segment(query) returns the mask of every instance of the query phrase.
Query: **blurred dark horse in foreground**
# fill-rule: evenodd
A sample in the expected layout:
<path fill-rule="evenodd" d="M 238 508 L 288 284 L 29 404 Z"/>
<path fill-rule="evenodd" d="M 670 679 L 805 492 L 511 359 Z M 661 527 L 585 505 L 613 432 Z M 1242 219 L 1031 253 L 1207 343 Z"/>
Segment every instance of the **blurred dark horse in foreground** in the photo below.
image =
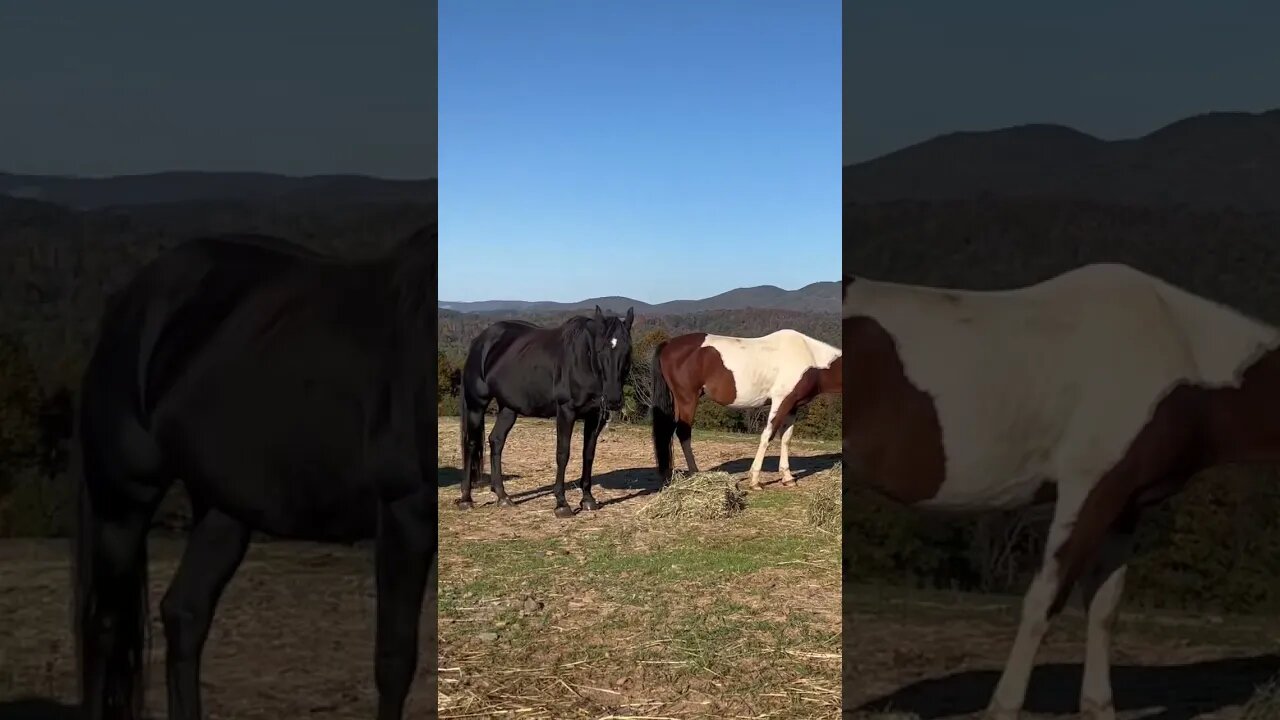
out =
<path fill-rule="evenodd" d="M 219 597 L 245 555 L 253 529 L 283 538 L 345 542 L 376 536 L 377 597 L 376 670 L 379 720 L 400 719 L 417 664 L 419 624 L 426 585 L 436 562 L 437 536 L 434 493 L 428 491 L 435 408 L 429 361 L 435 340 L 436 226 L 432 224 L 407 238 L 382 259 L 356 262 L 334 260 L 273 237 L 239 236 L 195 240 L 177 247 L 147 265 L 111 303 L 82 383 L 76 441 L 78 524 L 76 543 L 76 633 L 84 717 L 137 720 L 144 712 L 147 611 L 147 530 L 160 500 L 179 477 L 192 500 L 193 523 L 184 556 L 160 605 L 167 643 L 168 712 L 171 720 L 201 718 L 200 659 Z"/>
<path fill-rule="evenodd" d="M 574 516 L 565 499 L 564 480 L 574 425 L 579 418 L 584 422 L 583 466 L 580 510 L 596 510 L 599 506 L 591 494 L 591 473 L 597 442 L 611 412 L 623 407 L 623 388 L 631 368 L 631 329 L 635 315 L 629 308 L 624 318 L 606 314 L 596 305 L 594 317 L 576 316 L 557 327 L 545 328 L 521 321 L 500 321 L 489 326 L 471 343 L 463 372 L 461 394 L 461 433 L 463 472 L 458 508 L 472 508 L 471 487 L 479 478 L 483 452 L 482 436 L 486 409 L 492 400 L 498 402 L 498 415 L 489 439 L 491 450 L 491 487 L 501 507 L 514 505 L 505 492 L 501 474 L 501 456 L 506 437 L 519 415 L 556 419 L 556 476 L 554 488 L 556 517 L 566 518 Z"/>

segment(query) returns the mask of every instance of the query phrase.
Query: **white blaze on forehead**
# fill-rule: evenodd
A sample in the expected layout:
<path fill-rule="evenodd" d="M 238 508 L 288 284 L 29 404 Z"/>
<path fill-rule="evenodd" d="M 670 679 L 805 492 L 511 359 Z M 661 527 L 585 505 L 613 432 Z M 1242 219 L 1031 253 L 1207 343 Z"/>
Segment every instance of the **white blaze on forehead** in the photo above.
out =
<path fill-rule="evenodd" d="M 610 340 L 610 344 L 612 348 L 616 348 L 618 341 L 616 337 Z"/>

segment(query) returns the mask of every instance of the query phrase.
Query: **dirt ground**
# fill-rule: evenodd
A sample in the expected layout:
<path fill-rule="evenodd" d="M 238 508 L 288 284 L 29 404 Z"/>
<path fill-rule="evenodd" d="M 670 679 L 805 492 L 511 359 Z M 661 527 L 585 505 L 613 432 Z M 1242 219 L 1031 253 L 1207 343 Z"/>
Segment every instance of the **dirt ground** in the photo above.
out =
<path fill-rule="evenodd" d="M 1018 599 L 1012 598 L 899 590 L 851 585 L 845 587 L 844 664 L 847 716 L 864 717 L 847 711 L 894 710 L 904 714 L 882 716 L 897 718 L 980 718 L 1001 671 L 1018 623 Z M 1280 706 L 1272 699 L 1273 710 L 1244 715 L 1243 708 L 1259 688 L 1280 672 L 1280 623 L 1271 618 L 1220 617 L 1123 610 L 1116 629 L 1113 664 L 1113 690 L 1120 720 L 1226 720 L 1280 718 Z M 1076 718 L 1084 637 L 1083 615 L 1073 608 L 1055 621 L 1038 658 L 1024 718 Z"/>
<path fill-rule="evenodd" d="M 373 672 L 374 603 L 371 547 L 326 546 L 302 543 L 256 542 L 220 604 L 204 654 L 202 681 L 206 717 L 242 720 L 297 718 L 365 719 L 373 716 L 376 706 Z M 69 566 L 67 541 L 0 541 L 0 720 L 51 720 L 78 717 L 66 706 L 75 696 L 74 647 L 70 630 Z M 157 608 L 183 546 L 180 539 L 153 536 L 151 540 L 152 640 L 149 704 L 153 717 L 165 717 L 164 644 Z M 426 631 L 434 625 L 429 602 L 423 617 L 424 635 L 418 675 L 412 688 L 407 718 L 427 718 L 435 698 Z"/>
<path fill-rule="evenodd" d="M 765 460 L 764 490 L 750 494 L 743 514 L 717 521 L 651 520 L 636 515 L 656 488 L 651 445 L 645 428 L 610 426 L 600 440 L 593 473 L 600 510 L 561 520 L 553 517 L 554 429 L 552 423 L 521 418 L 509 437 L 502 464 L 507 490 L 519 504 L 514 508 L 497 508 L 488 487 L 487 452 L 483 487 L 473 490 L 475 509 L 457 510 L 460 457 L 457 418 L 444 418 L 440 425 L 440 718 L 835 718 L 839 712 L 839 540 L 804 522 L 806 503 L 825 485 L 838 485 L 838 444 L 794 441 L 792 467 L 799 480 L 798 487 L 778 487 L 776 442 Z M 756 446 L 756 438 L 694 432 L 694 450 L 700 469 L 745 474 Z M 567 474 L 569 506 L 577 509 L 582 433 L 579 426 Z"/>

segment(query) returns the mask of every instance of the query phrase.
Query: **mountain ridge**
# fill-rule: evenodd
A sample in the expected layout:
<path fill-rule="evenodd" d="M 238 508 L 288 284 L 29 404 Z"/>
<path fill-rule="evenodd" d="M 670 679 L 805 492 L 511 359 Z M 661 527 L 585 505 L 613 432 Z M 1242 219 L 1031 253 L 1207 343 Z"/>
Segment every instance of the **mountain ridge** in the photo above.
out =
<path fill-rule="evenodd" d="M 95 177 L 48 174 L 24 174 L 0 172 L 0 195 L 44 201 L 79 210 L 221 201 L 296 203 L 357 202 L 418 202 L 430 198 L 435 201 L 436 179 L 389 179 L 360 174 L 291 175 L 261 172 L 181 171 L 156 172 Z"/>
<path fill-rule="evenodd" d="M 438 301 L 438 309 L 455 312 L 482 314 L 525 313 L 553 313 L 593 309 L 597 304 L 605 311 L 621 313 L 632 306 L 637 314 L 666 315 L 686 314 L 716 310 L 731 310 L 762 309 L 808 312 L 835 313 L 839 308 L 839 281 L 816 281 L 795 290 L 788 290 L 772 285 L 765 285 L 737 288 L 702 299 L 682 299 L 653 304 L 620 296 L 595 297 L 573 302 L 503 300 L 477 301 Z"/>
<path fill-rule="evenodd" d="M 863 162 L 847 165 L 843 169 L 844 204 L 870 204 L 899 201 L 971 199 L 988 195 L 1011 197 L 1048 196 L 1069 197 L 1125 205 L 1168 207 L 1181 204 L 1208 209 L 1236 208 L 1253 211 L 1280 211 L 1280 122 L 1280 108 L 1261 112 L 1207 112 L 1175 120 L 1138 137 L 1104 140 L 1062 124 L 1025 124 L 989 130 L 946 133 Z"/>

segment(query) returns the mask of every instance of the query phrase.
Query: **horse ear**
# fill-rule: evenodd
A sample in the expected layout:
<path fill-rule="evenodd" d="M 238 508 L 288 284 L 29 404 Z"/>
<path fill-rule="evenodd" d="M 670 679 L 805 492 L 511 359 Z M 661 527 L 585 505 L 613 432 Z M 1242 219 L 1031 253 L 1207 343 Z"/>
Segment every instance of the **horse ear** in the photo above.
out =
<path fill-rule="evenodd" d="M 598 322 L 602 323 L 604 319 L 602 310 L 598 304 L 595 307 L 595 317 L 594 319 Z"/>
<path fill-rule="evenodd" d="M 626 327 L 630 330 L 633 324 L 634 318 L 634 307 L 629 307 L 626 314 L 625 321 Z"/>

